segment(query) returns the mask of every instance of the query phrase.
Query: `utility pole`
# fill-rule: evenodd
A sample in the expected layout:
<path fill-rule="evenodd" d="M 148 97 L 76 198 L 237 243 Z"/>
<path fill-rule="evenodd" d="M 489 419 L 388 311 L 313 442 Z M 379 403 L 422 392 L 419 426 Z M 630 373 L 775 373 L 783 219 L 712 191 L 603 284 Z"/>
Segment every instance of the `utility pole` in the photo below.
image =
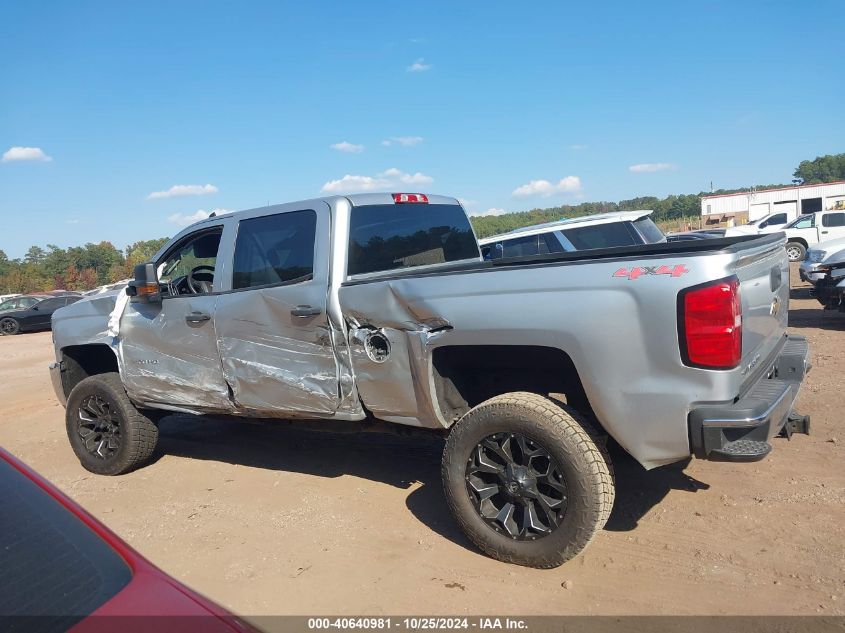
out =
<path fill-rule="evenodd" d="M 791 181 L 796 185 L 797 191 L 797 213 L 796 217 L 802 215 L 801 202 L 801 197 L 800 187 L 804 180 L 800 178 L 796 178 Z"/>

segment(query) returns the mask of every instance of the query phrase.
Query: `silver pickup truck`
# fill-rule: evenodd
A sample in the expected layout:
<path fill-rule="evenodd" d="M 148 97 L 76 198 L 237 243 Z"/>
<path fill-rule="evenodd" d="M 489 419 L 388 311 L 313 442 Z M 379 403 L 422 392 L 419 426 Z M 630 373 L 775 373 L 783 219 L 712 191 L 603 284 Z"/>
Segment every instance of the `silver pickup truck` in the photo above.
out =
<path fill-rule="evenodd" d="M 454 198 L 419 194 L 363 194 L 276 205 L 209 218 L 178 233 L 148 264 L 138 266 L 125 294 L 99 295 L 58 311 L 52 321 L 57 362 L 50 367 L 57 396 L 66 407 L 67 437 L 84 468 L 114 476 L 138 467 L 152 455 L 158 437 L 157 420 L 168 412 L 303 420 L 303 424 L 325 428 L 428 430 L 446 438 L 441 470 L 448 504 L 464 532 L 483 551 L 501 560 L 537 567 L 555 567 L 579 553 L 608 519 L 614 500 L 613 471 L 606 448 L 608 435 L 647 469 L 694 456 L 723 461 L 756 461 L 768 454 L 773 436 L 807 431 L 808 420 L 792 412 L 808 364 L 806 340 L 786 334 L 789 293 L 787 263 L 782 234 L 619 247 L 484 261 L 465 211 Z"/>

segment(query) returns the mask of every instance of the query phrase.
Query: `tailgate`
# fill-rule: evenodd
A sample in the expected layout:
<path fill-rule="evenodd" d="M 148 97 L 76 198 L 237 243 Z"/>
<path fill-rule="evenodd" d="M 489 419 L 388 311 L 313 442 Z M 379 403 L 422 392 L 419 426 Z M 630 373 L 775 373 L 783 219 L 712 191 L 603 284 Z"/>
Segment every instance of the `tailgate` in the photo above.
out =
<path fill-rule="evenodd" d="M 743 375 L 751 376 L 755 367 L 770 356 L 783 342 L 788 320 L 789 296 L 789 265 L 783 242 L 779 242 L 741 251 L 735 266 L 735 273 L 739 279 L 742 310 L 742 359 Z"/>

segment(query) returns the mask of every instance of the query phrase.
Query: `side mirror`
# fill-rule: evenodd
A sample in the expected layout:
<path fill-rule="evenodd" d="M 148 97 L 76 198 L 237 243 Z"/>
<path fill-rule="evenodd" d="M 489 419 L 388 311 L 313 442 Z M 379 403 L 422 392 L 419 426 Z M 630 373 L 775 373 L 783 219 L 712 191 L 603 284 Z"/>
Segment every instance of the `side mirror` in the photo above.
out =
<path fill-rule="evenodd" d="M 131 297 L 130 301 L 134 303 L 161 303 L 161 294 L 154 264 L 150 263 L 135 265 L 134 274 L 134 280 L 130 281 L 126 289 L 126 293 Z"/>

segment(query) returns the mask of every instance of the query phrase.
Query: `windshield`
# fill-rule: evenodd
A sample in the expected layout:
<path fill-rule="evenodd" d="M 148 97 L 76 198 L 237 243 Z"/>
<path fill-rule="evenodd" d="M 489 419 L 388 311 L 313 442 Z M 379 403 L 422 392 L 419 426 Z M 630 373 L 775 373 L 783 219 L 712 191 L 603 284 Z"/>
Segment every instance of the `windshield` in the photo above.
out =
<path fill-rule="evenodd" d="M 350 231 L 347 275 L 353 275 L 480 258 L 477 242 L 463 207 L 452 204 L 389 204 L 353 207 L 350 219 Z"/>
<path fill-rule="evenodd" d="M 784 228 L 812 228 L 814 225 L 814 215 L 805 215 L 798 218 L 785 226 Z"/>

